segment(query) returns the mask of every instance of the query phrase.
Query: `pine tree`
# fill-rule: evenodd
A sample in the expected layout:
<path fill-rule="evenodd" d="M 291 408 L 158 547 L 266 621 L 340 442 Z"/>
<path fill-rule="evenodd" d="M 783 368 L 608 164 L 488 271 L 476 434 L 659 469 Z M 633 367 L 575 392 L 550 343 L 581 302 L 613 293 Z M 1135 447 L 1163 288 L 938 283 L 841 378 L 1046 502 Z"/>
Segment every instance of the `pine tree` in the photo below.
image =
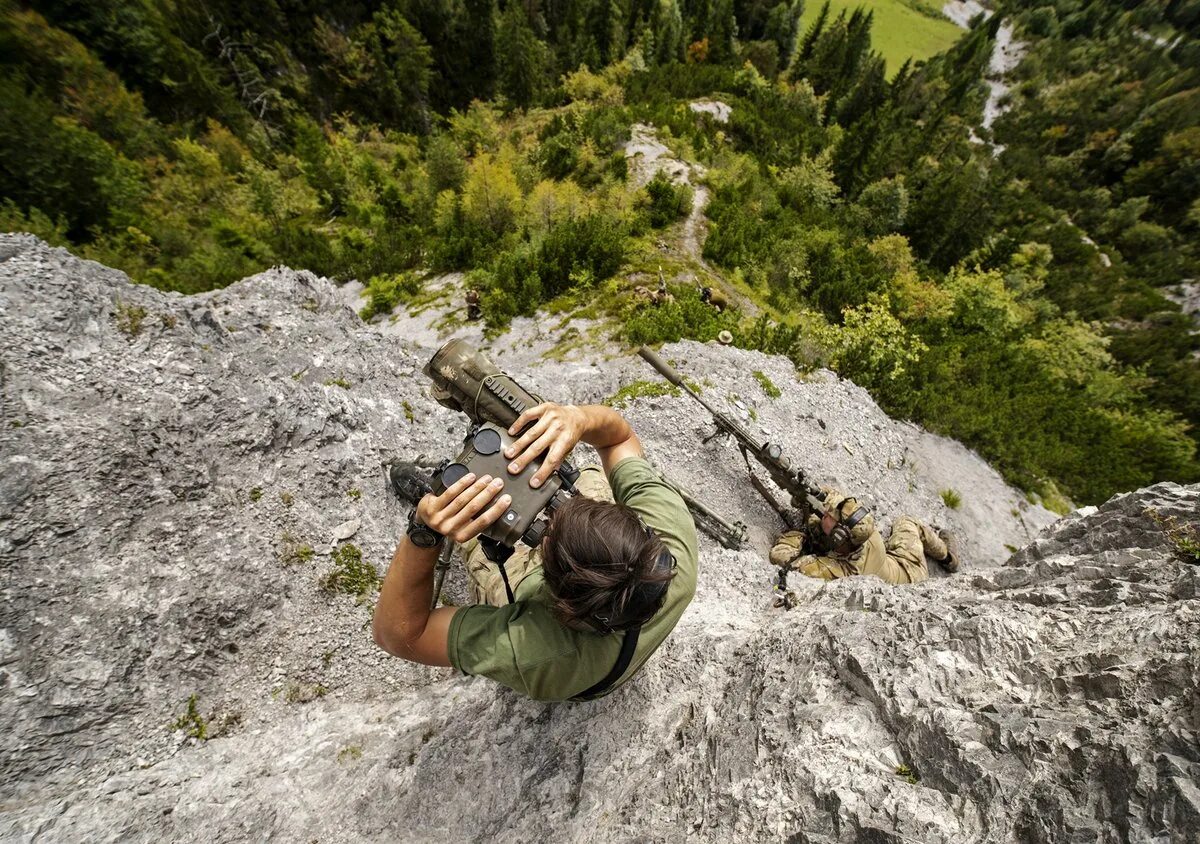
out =
<path fill-rule="evenodd" d="M 497 46 L 504 59 L 499 68 L 499 91 L 514 105 L 525 107 L 531 104 L 542 87 L 548 58 L 545 46 L 539 41 L 530 25 L 524 8 L 518 0 L 509 0 L 497 27 Z"/>
<path fill-rule="evenodd" d="M 805 63 L 811 58 L 816 45 L 824 31 L 830 11 L 830 0 L 825 0 L 816 18 L 807 31 L 796 55 L 796 62 Z"/>
<path fill-rule="evenodd" d="M 497 14 L 496 0 L 463 0 L 464 14 L 456 27 L 461 41 L 454 53 L 463 64 L 463 80 L 467 103 L 472 99 L 487 100 L 491 98 L 495 89 L 497 65 L 496 56 L 496 23 Z"/>
<path fill-rule="evenodd" d="M 727 62 L 733 60 L 735 53 L 735 40 L 737 33 L 737 23 L 734 15 L 733 0 L 717 0 L 714 9 L 710 28 L 707 34 L 709 41 L 709 47 L 708 60 L 717 63 Z"/>
<path fill-rule="evenodd" d="M 681 61 L 683 56 L 683 22 L 678 0 L 658 0 L 655 8 L 652 26 L 654 32 L 655 54 L 657 63 L 664 64 Z"/>

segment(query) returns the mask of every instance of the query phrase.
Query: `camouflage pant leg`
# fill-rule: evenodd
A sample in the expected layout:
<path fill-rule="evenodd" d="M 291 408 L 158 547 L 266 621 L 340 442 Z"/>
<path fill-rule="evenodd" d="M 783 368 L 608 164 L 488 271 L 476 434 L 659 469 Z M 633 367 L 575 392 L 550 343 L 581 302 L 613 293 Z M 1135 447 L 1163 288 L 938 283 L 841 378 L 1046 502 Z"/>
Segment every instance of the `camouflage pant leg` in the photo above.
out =
<path fill-rule="evenodd" d="M 595 500 L 613 502 L 614 497 L 606 476 L 601 467 L 592 466 L 581 469 L 580 474 L 575 486 L 581 495 Z"/>
<path fill-rule="evenodd" d="M 472 539 L 461 546 L 462 556 L 468 575 L 468 593 L 472 603 L 494 606 L 506 606 L 509 602 L 500 568 L 486 557 L 478 539 Z M 505 564 L 505 573 L 514 592 L 525 577 L 541 565 L 540 550 L 519 544 Z"/>
<path fill-rule="evenodd" d="M 924 540 L 927 535 L 933 537 L 940 545 L 940 539 L 926 526 L 917 520 L 907 516 L 901 516 L 893 524 L 891 534 L 886 544 L 887 556 L 895 565 L 898 570 L 886 577 L 882 572 L 878 576 L 891 583 L 918 583 L 928 579 L 928 569 L 926 559 L 927 546 Z M 943 557 L 945 553 L 944 543 L 940 549 Z"/>
<path fill-rule="evenodd" d="M 461 550 L 468 577 L 468 593 L 473 603 L 495 606 L 504 606 L 509 603 L 499 567 L 487 559 L 477 539 L 473 539 L 463 544 Z M 520 582 L 529 574 L 541 566 L 540 549 L 532 549 L 520 543 L 504 566 L 511 587 L 515 594 Z M 598 467 L 589 467 L 582 470 L 576 486 L 581 495 L 598 500 L 613 501 L 613 495 L 603 470 Z"/>

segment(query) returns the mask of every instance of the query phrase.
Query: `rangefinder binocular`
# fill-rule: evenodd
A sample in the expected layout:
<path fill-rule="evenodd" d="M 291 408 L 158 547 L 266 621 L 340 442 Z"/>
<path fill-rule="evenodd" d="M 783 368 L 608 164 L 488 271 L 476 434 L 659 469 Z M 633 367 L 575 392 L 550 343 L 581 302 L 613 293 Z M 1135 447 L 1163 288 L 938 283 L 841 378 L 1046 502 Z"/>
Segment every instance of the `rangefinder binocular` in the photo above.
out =
<path fill-rule="evenodd" d="M 456 338 L 443 346 L 422 370 L 434 383 L 434 398 L 442 405 L 467 415 L 472 422 L 464 441 L 464 448 L 458 456 L 440 466 L 433 480 L 434 491 L 439 494 L 470 472 L 480 477 L 486 474 L 505 479 L 505 491 L 511 498 L 509 509 L 481 534 L 504 548 L 494 553 L 509 551 L 520 541 L 533 548 L 541 543 L 553 512 L 573 494 L 579 471 L 566 461 L 538 487 L 531 487 L 529 481 L 544 463 L 541 459 L 532 460 L 519 475 L 510 475 L 505 451 L 515 440 L 506 432 L 520 414 L 541 401 L 467 342 Z"/>

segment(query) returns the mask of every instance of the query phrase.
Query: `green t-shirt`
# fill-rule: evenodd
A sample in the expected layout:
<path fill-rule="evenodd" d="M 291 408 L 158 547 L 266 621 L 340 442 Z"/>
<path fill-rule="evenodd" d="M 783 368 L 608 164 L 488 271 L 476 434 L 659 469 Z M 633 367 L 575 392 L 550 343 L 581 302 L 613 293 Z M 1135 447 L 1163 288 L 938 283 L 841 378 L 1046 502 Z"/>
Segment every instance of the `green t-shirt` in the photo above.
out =
<path fill-rule="evenodd" d="M 620 633 L 605 635 L 565 628 L 552 616 L 550 595 L 540 568 L 526 576 L 517 587 L 515 603 L 499 608 L 476 604 L 459 610 L 452 618 L 449 630 L 449 658 L 454 667 L 465 674 L 486 676 L 532 698 L 557 701 L 575 696 L 606 677 L 617 660 L 623 637 Z M 617 688 L 634 675 L 671 632 L 694 595 L 698 568 L 698 548 L 694 522 L 680 495 L 643 458 L 633 457 L 621 461 L 608 476 L 615 500 L 632 508 L 662 539 L 676 559 L 676 569 L 663 606 L 641 629 L 637 647 L 629 668 L 609 690 Z"/>

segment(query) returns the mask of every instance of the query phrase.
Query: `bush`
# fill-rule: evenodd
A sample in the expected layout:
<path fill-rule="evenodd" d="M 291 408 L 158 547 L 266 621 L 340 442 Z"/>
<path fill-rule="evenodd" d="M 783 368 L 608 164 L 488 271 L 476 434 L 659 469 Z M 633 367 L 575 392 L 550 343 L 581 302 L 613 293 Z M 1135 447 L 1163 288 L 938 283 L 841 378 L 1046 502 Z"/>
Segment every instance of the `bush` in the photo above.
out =
<path fill-rule="evenodd" d="M 675 184 L 661 169 L 647 184 L 644 190 L 646 194 L 646 208 L 650 225 L 655 228 L 661 228 L 679 219 L 687 216 L 691 209 L 693 198 L 693 190 L 688 184 Z"/>
<path fill-rule="evenodd" d="M 543 241 L 539 251 L 537 271 L 541 281 L 544 296 L 548 299 L 567 291 L 581 281 L 588 285 L 607 279 L 618 271 L 626 258 L 626 232 L 616 220 L 597 213 L 582 218 L 565 220 L 553 226 Z"/>
<path fill-rule="evenodd" d="M 365 322 L 378 315 L 390 314 L 396 305 L 416 295 L 421 288 L 420 278 L 414 273 L 376 275 L 369 280 L 366 290 L 368 302 L 360 311 L 360 316 Z"/>

